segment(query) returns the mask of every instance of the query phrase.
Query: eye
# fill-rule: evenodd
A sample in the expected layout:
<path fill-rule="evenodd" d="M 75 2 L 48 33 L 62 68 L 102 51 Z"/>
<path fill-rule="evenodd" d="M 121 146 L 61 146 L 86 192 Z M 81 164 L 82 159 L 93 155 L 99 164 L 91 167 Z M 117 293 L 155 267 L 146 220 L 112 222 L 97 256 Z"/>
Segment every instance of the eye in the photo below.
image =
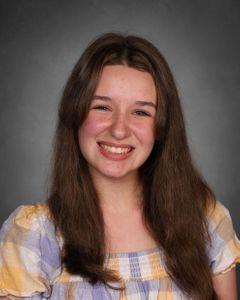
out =
<path fill-rule="evenodd" d="M 136 114 L 139 116 L 149 116 L 151 115 L 147 112 L 142 110 L 136 110 L 135 113 Z"/>
<path fill-rule="evenodd" d="M 110 107 L 103 105 L 98 105 L 92 108 L 93 109 L 100 110 L 104 110 L 105 111 L 110 109 Z"/>

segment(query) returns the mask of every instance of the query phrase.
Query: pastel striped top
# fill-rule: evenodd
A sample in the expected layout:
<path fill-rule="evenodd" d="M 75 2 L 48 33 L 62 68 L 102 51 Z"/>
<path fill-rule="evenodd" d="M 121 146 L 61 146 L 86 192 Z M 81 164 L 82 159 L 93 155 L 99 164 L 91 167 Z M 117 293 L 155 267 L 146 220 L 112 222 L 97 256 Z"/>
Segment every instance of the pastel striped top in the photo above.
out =
<path fill-rule="evenodd" d="M 163 251 L 159 248 L 135 252 L 119 253 L 106 255 L 105 266 L 117 272 L 127 288 L 123 291 L 114 290 L 100 283 L 92 285 L 85 279 L 79 276 L 70 275 L 61 265 L 60 258 L 60 253 L 62 246 L 62 239 L 56 234 L 46 204 L 19 206 L 4 223 L 0 232 L 0 296 L 8 296 L 23 297 L 23 299 L 47 299 L 58 300 L 65 299 L 74 300 L 79 299 L 96 300 L 119 299 L 117 300 L 158 299 L 176 300 L 190 298 L 183 294 L 167 274 L 164 262 Z M 235 234 L 229 211 L 218 201 L 216 207 L 207 217 L 213 246 L 206 245 L 206 249 L 209 259 L 209 263 L 213 274 L 225 273 L 234 267 L 240 260 L 240 243 Z M 116 286 L 120 283 L 110 283 Z"/>

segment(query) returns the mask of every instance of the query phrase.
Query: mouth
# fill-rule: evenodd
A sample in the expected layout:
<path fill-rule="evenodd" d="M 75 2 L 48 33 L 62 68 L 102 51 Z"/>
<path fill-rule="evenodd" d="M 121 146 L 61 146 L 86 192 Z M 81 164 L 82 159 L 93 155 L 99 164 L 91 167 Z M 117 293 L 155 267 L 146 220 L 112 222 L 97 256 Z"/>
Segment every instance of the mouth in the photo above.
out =
<path fill-rule="evenodd" d="M 112 154 L 119 155 L 124 155 L 130 153 L 134 148 L 134 147 L 126 145 L 117 146 L 110 143 L 100 142 L 98 142 L 98 145 L 107 152 Z"/>

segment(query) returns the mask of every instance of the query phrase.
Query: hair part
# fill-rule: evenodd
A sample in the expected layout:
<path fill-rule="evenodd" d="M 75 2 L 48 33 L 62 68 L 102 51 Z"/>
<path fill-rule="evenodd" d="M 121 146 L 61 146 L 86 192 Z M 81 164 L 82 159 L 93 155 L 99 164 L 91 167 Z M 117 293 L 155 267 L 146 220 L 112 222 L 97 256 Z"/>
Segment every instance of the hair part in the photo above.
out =
<path fill-rule="evenodd" d="M 113 288 L 120 289 L 109 285 L 109 281 L 121 282 L 121 278 L 113 272 L 104 268 L 105 250 L 104 221 L 97 194 L 86 161 L 81 153 L 78 143 L 78 130 L 85 119 L 104 66 L 111 65 L 125 65 L 151 74 L 155 83 L 157 95 L 157 109 L 155 125 L 155 144 L 149 157 L 139 169 L 139 174 L 143 189 L 143 217 L 146 227 L 164 253 L 166 267 L 169 275 L 183 292 L 198 299 L 211 299 L 215 295 L 212 284 L 211 273 L 205 248 L 206 243 L 210 240 L 206 218 L 206 212 L 210 204 L 215 204 L 215 197 L 213 192 L 204 180 L 193 163 L 189 149 L 181 106 L 173 76 L 167 63 L 163 56 L 155 46 L 145 39 L 135 36 L 126 36 L 114 33 L 108 33 L 99 37 L 88 46 L 75 66 L 66 84 L 59 107 L 54 146 L 52 174 L 50 193 L 47 202 L 56 228 L 60 231 L 64 241 L 62 256 L 62 262 L 67 271 L 72 274 L 80 275 L 94 284 L 99 281 Z"/>

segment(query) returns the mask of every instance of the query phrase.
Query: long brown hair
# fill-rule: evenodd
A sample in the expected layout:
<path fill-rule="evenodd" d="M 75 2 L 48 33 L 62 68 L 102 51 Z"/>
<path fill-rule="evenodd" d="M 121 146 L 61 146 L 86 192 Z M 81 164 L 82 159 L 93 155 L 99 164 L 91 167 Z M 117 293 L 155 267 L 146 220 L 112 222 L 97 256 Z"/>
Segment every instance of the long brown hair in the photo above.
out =
<path fill-rule="evenodd" d="M 134 36 L 126 36 L 115 33 L 108 33 L 99 37 L 87 47 L 74 68 L 67 82 L 59 107 L 57 128 L 55 138 L 50 194 L 47 202 L 56 228 L 60 231 L 64 241 L 62 256 L 62 262 L 69 273 L 81 275 L 89 280 L 93 284 L 99 281 L 109 285 L 109 281 L 120 281 L 116 274 L 104 268 L 105 250 L 104 223 L 103 216 L 98 199 L 98 195 L 90 175 L 87 163 L 80 151 L 78 143 L 78 132 L 79 128 L 87 116 L 88 109 L 104 66 L 124 64 L 130 67 L 150 73 L 154 79 L 157 93 L 157 109 L 155 129 L 156 140 L 152 151 L 146 162 L 140 167 L 139 172 L 143 193 L 143 219 L 147 228 L 163 251 L 167 272 L 183 292 L 198 299 L 211 299 L 215 295 L 212 284 L 211 273 L 205 248 L 206 244 L 210 240 L 206 218 L 206 212 L 209 202 L 214 204 L 215 196 L 194 165 L 189 150 L 183 116 L 179 98 L 172 74 L 164 57 L 154 45 L 145 39 Z"/>

